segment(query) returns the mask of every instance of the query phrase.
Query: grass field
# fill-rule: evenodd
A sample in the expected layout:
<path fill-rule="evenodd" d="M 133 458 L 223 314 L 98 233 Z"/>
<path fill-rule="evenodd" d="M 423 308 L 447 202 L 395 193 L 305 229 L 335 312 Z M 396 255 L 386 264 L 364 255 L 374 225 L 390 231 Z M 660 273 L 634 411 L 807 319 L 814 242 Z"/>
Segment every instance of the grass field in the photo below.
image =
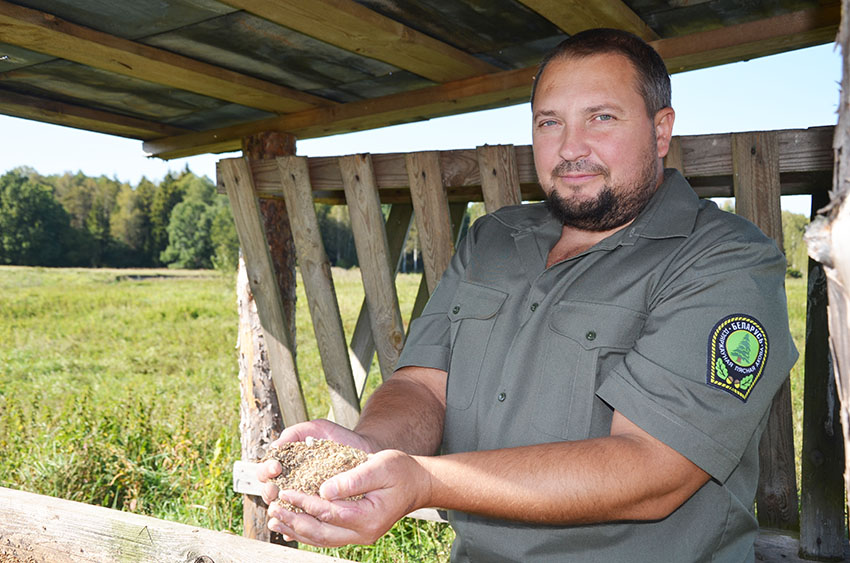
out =
<path fill-rule="evenodd" d="M 237 318 L 233 275 L 206 272 L 55 269 L 0 267 L 0 481 L 0 485 L 149 515 L 214 529 L 241 533 L 241 499 L 231 491 L 231 466 L 240 457 L 238 369 L 236 359 Z M 357 561 L 446 561 L 453 532 L 442 525 L 404 521 L 376 545 L 327 551 Z M 302 287 L 298 285 L 297 358 L 311 417 L 325 416 L 329 406 Z M 334 279 L 347 334 L 351 334 L 363 296 L 359 272 L 334 270 Z M 805 279 L 787 279 L 792 330 L 802 356 L 805 327 Z M 796 445 L 799 453 L 802 416 L 802 360 L 792 373 Z M 415 297 L 419 276 L 401 275 L 398 288 L 405 319 Z"/>

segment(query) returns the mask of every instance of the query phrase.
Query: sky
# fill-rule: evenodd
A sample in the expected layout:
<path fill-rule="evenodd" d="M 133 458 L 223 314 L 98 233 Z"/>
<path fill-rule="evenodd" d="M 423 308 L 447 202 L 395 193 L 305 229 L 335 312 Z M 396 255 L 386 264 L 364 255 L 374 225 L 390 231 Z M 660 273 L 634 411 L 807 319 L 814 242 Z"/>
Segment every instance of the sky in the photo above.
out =
<path fill-rule="evenodd" d="M 672 75 L 673 106 L 676 111 L 674 135 L 690 135 L 761 130 L 803 128 L 836 124 L 841 74 L 840 50 L 831 43 L 748 61 Z M 0 115 L 0 173 L 22 166 L 29 166 L 44 175 L 82 172 L 89 176 L 106 176 L 136 186 L 143 176 L 157 183 L 170 171 L 178 172 L 187 167 L 195 174 L 215 179 L 215 161 L 239 154 L 203 155 L 166 161 L 146 157 L 139 141 Z M 435 119 L 429 121 L 297 142 L 296 153 L 305 156 L 330 156 L 369 152 L 377 153 L 474 148 L 484 144 L 531 144 L 531 122 L 529 104 Z M 784 196 L 782 208 L 809 215 L 809 196 Z"/>

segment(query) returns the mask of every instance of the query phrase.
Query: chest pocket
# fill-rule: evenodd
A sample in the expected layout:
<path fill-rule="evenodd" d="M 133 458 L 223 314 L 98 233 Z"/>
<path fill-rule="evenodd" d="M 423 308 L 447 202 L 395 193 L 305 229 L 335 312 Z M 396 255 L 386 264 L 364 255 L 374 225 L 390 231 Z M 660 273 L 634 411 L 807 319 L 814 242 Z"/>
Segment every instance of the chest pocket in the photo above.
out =
<path fill-rule="evenodd" d="M 549 318 L 543 377 L 538 378 L 535 397 L 539 398 L 539 409 L 535 412 L 534 424 L 538 431 L 561 439 L 578 440 L 589 437 L 595 402 L 599 401 L 595 396 L 599 377 L 616 364 L 634 344 L 642 329 L 647 315 L 622 307 L 599 303 L 563 301 L 554 306 Z M 595 416 L 602 416 L 602 411 Z"/>
<path fill-rule="evenodd" d="M 482 365 L 499 310 L 507 297 L 506 293 L 495 289 L 466 282 L 460 282 L 457 292 L 449 310 L 452 349 L 447 388 L 447 404 L 457 409 L 466 409 L 472 403 Z"/>

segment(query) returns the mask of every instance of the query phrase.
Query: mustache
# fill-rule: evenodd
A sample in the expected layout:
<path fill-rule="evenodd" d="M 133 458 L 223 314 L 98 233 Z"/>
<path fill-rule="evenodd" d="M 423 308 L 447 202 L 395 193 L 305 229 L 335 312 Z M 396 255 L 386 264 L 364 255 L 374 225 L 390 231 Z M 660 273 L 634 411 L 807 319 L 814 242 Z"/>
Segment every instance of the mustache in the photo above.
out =
<path fill-rule="evenodd" d="M 609 170 L 604 165 L 584 159 L 580 160 L 572 161 L 563 160 L 552 170 L 552 178 L 569 173 L 582 172 L 587 172 L 597 174 L 602 174 L 607 176 Z"/>

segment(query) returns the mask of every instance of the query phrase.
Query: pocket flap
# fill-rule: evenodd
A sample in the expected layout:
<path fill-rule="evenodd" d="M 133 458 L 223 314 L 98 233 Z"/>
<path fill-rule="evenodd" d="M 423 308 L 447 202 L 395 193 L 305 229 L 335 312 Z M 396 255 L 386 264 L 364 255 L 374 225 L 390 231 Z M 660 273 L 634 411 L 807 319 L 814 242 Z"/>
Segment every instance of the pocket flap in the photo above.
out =
<path fill-rule="evenodd" d="M 507 293 L 491 288 L 461 281 L 455 296 L 450 306 L 448 316 L 451 321 L 458 321 L 464 319 L 488 319 L 495 315 L 507 298 Z"/>
<path fill-rule="evenodd" d="M 647 315 L 630 309 L 608 304 L 571 301 L 564 301 L 557 304 L 550 315 L 549 326 L 552 330 L 579 343 L 584 349 L 605 348 L 629 348 L 633 345 L 640 333 Z"/>

